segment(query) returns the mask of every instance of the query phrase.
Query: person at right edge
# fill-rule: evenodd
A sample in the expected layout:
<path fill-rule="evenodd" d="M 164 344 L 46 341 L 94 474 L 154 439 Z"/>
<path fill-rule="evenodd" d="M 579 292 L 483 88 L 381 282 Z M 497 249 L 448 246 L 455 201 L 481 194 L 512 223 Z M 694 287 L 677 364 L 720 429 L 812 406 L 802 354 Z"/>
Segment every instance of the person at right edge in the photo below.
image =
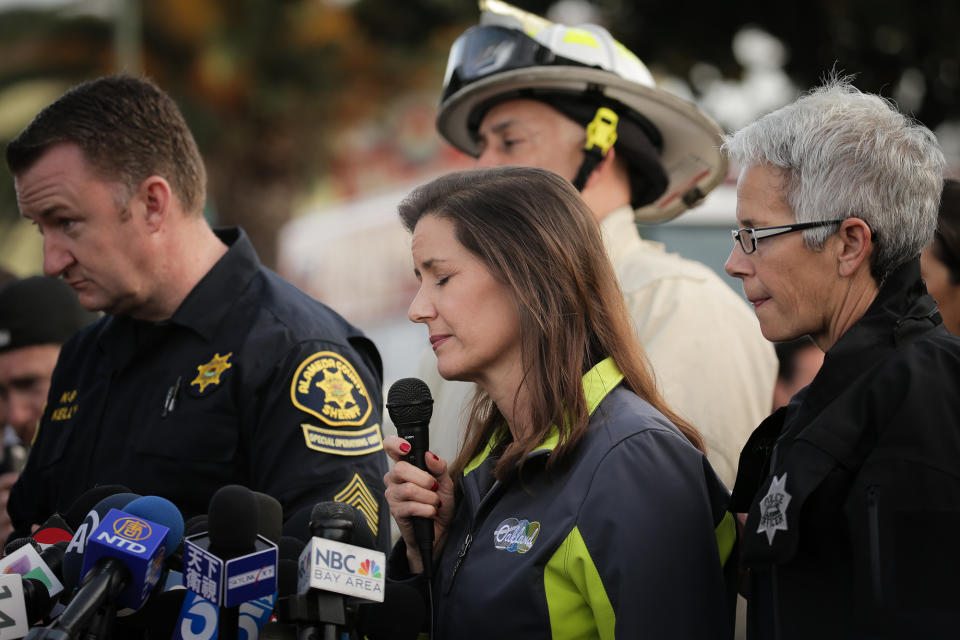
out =
<path fill-rule="evenodd" d="M 451 47 L 437 123 L 438 132 L 452 145 L 476 158 L 477 167 L 524 165 L 552 170 L 573 183 L 597 219 L 636 333 L 656 373 L 658 387 L 668 404 L 702 433 L 711 464 L 725 485 L 732 487 L 738 454 L 753 428 L 768 415 L 778 367 L 773 347 L 763 338 L 747 304 L 706 265 L 665 252 L 663 246 L 640 238 L 635 222 L 652 223 L 672 219 L 700 201 L 727 176 L 727 161 L 720 150 L 721 130 L 693 105 L 655 86 L 646 65 L 596 24 L 571 27 L 553 23 L 495 0 L 481 0 L 481 24 L 468 29 Z M 433 352 L 425 351 L 418 372 L 431 388 L 435 402 L 430 441 L 436 452 L 452 456 L 462 438 L 474 384 L 443 381 L 437 374 Z"/>
<path fill-rule="evenodd" d="M 780 341 L 810 335 L 826 356 L 812 383 L 756 428 L 742 453 L 730 510 L 746 514 L 741 552 L 748 601 L 747 636 L 752 639 L 957 638 L 960 634 L 960 393 L 960 338 L 947 333 L 935 303 L 921 280 L 920 253 L 934 235 L 945 162 L 934 135 L 879 96 L 861 93 L 846 79 L 834 78 L 787 106 L 767 115 L 729 137 L 725 146 L 740 169 L 737 191 L 737 228 L 726 270 L 741 281 L 767 339 Z"/>

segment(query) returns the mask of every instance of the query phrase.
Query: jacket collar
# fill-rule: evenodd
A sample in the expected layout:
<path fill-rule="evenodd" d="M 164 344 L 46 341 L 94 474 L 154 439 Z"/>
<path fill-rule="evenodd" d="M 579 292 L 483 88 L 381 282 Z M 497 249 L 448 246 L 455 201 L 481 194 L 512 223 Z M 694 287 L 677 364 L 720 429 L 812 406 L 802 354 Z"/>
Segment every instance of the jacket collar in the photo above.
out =
<path fill-rule="evenodd" d="M 776 443 L 757 475 L 759 487 L 755 490 L 744 533 L 743 560 L 747 565 L 787 562 L 795 555 L 799 539 L 799 515 L 806 500 L 838 464 L 854 464 L 860 442 L 870 425 L 863 419 L 862 411 L 850 403 L 842 403 L 824 415 L 825 410 L 858 379 L 880 366 L 898 346 L 909 342 L 942 324 L 935 303 L 924 290 L 917 258 L 896 270 L 882 285 L 877 296 L 864 315 L 837 342 L 826 355 L 821 369 L 810 385 L 795 396 L 787 407 L 773 414 L 759 426 L 744 449 L 744 455 L 753 450 L 762 455 L 764 444 L 776 438 Z M 738 481 L 734 498 L 740 505 L 744 496 Z M 743 488 L 748 491 L 749 480 L 744 477 Z M 756 457 L 750 464 L 756 467 Z"/>
<path fill-rule="evenodd" d="M 260 263 L 251 243 L 244 231 L 237 227 L 217 229 L 213 232 L 229 247 L 227 251 L 186 297 L 171 319 L 172 323 L 191 328 L 209 341 L 216 335 L 218 329 L 230 312 L 231 307 L 249 285 L 254 276 L 259 272 Z"/>
<path fill-rule="evenodd" d="M 588 410 L 591 416 L 600 403 L 623 379 L 623 375 L 612 358 L 607 357 L 589 370 L 583 377 L 583 387 Z M 463 475 L 465 476 L 479 467 L 487 460 L 492 452 L 504 437 L 506 427 L 504 426 L 495 431 L 488 441 L 484 449 L 464 468 Z M 554 450 L 559 442 L 559 429 L 553 425 L 542 443 L 530 453 L 530 457 Z"/>
<path fill-rule="evenodd" d="M 911 341 L 941 323 L 935 302 L 926 292 L 920 276 L 920 265 L 918 257 L 902 266 L 889 275 L 865 313 L 835 344 L 826 354 L 821 369 L 806 390 L 803 400 L 787 421 L 785 432 L 810 441 L 828 451 L 839 453 L 851 446 L 859 439 L 862 425 L 849 423 L 847 430 L 840 430 L 836 424 L 827 425 L 813 422 L 815 417 L 855 380 L 880 364 L 901 345 Z"/>
<path fill-rule="evenodd" d="M 169 320 L 158 323 L 138 321 L 126 316 L 107 316 L 97 338 L 99 347 L 117 369 L 124 369 L 138 353 L 163 339 L 173 326 L 185 327 L 195 332 L 208 342 L 217 335 L 219 328 L 230 312 L 234 304 L 260 269 L 260 262 L 245 232 L 241 228 L 233 227 L 213 230 L 218 238 L 228 246 L 227 251 L 188 294 Z"/>

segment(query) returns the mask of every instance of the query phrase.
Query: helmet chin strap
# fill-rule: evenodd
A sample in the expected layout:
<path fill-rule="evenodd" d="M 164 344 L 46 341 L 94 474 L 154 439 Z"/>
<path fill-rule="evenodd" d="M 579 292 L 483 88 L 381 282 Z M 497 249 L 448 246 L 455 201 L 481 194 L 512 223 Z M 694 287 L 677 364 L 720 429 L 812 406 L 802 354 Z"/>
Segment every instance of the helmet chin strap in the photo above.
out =
<path fill-rule="evenodd" d="M 619 117 L 613 110 L 607 107 L 599 107 L 593 119 L 586 127 L 586 137 L 583 160 L 573 181 L 573 185 L 578 191 L 582 192 L 591 174 L 596 167 L 606 156 L 617 140 L 617 129 Z"/>

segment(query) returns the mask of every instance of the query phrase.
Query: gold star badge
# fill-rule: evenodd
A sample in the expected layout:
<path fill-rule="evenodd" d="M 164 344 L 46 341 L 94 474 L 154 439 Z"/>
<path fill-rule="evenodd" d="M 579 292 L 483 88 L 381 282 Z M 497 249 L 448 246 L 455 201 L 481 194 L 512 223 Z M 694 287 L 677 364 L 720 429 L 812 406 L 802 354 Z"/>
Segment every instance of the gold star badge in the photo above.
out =
<path fill-rule="evenodd" d="M 344 378 L 343 373 L 339 370 L 333 373 L 327 373 L 322 381 L 316 383 L 316 386 L 324 391 L 327 402 L 333 402 L 339 405 L 340 409 L 345 409 L 347 404 L 356 404 L 352 394 L 354 385 Z"/>
<path fill-rule="evenodd" d="M 217 385 L 221 383 L 220 376 L 223 372 L 232 367 L 228 360 L 232 355 L 232 351 L 223 356 L 216 353 L 209 363 L 198 365 L 198 374 L 195 379 L 189 385 L 199 385 L 199 393 L 203 393 L 208 385 Z"/>

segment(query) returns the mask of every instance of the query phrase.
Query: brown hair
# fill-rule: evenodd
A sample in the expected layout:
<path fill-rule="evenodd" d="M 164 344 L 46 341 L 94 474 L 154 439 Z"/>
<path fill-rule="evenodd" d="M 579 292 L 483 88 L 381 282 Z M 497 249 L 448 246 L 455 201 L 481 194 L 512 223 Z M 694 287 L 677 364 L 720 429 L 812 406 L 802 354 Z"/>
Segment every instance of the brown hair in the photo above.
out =
<path fill-rule="evenodd" d="M 625 377 L 623 384 L 670 419 L 696 448 L 705 449 L 698 431 L 667 407 L 656 387 L 643 350 L 632 329 L 624 299 L 607 256 L 595 218 L 568 181 L 549 171 L 528 167 L 499 167 L 450 173 L 414 190 L 399 206 L 399 214 L 406 228 L 412 232 L 420 218 L 432 214 L 452 221 L 459 242 L 484 262 L 494 278 L 512 290 L 520 318 L 523 383 L 529 398 L 531 424 L 520 440 L 509 443 L 497 464 L 496 475 L 502 478 L 544 441 L 552 425 L 567 425 L 547 465 L 565 464 L 587 431 L 589 415 L 581 377 L 601 359 L 611 356 Z M 470 460 L 480 452 L 494 432 L 503 424 L 503 417 L 483 390 L 475 396 L 464 445 L 450 469 L 456 481 Z"/>
<path fill-rule="evenodd" d="M 156 174 L 167 179 L 185 212 L 200 215 L 205 199 L 206 173 L 197 145 L 177 106 L 171 98 L 148 80 L 119 75 L 105 77 L 77 85 L 40 112 L 34 119 L 7 147 L 6 160 L 12 173 L 17 174 L 26 171 L 53 145 L 70 142 L 79 146 L 85 158 L 104 179 L 120 181 L 131 195 L 144 179 Z"/>

